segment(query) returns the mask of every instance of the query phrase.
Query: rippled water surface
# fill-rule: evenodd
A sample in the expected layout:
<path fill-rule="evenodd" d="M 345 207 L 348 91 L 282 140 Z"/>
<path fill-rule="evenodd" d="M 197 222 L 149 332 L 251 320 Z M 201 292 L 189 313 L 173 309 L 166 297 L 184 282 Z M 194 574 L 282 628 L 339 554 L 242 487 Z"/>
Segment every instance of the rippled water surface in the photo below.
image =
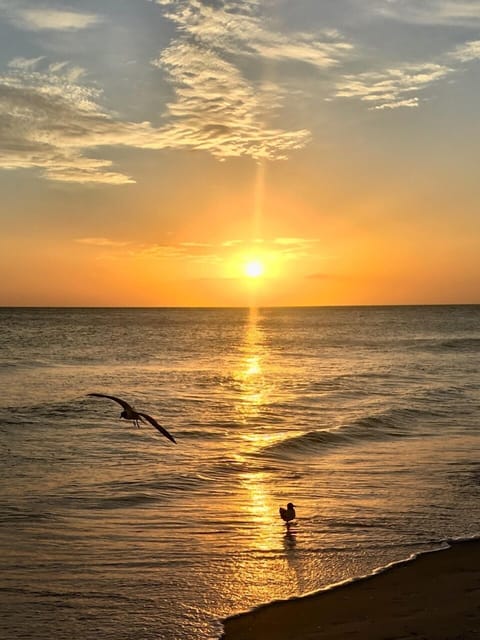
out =
<path fill-rule="evenodd" d="M 220 618 L 267 601 L 301 594 L 442 544 L 447 538 L 479 535 L 478 500 L 480 496 L 480 394 L 479 390 L 480 306 L 435 307 L 292 309 L 0 309 L 0 472 L 2 487 L 0 507 L 0 637 L 4 639 L 116 639 L 203 640 L 220 635 Z M 121 408 L 111 400 L 87 397 L 89 391 L 118 395 L 155 417 L 178 439 L 175 446 L 146 424 L 140 430 L 119 419 Z M 278 517 L 278 507 L 290 500 L 297 504 L 298 522 L 288 533 Z"/>

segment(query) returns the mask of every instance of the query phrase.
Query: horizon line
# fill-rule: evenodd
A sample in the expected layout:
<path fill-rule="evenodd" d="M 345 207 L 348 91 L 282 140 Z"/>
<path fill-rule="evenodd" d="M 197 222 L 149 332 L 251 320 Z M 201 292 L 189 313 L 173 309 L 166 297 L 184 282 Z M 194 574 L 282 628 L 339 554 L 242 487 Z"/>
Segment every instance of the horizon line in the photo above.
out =
<path fill-rule="evenodd" d="M 443 302 L 441 303 L 378 303 L 370 304 L 366 303 L 360 304 L 290 305 L 207 305 L 203 306 L 197 305 L 98 305 L 0 305 L 0 309 L 153 309 L 186 309 L 190 310 L 197 309 L 201 310 L 222 309 L 301 309 L 356 308 L 366 308 L 419 307 L 441 307 L 464 306 L 480 306 L 480 302 Z"/>

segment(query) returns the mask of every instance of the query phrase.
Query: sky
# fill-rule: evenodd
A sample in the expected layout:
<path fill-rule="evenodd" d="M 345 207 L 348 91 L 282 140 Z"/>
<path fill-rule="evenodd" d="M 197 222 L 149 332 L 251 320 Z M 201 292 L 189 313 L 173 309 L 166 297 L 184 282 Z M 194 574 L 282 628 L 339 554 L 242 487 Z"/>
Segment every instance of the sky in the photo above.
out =
<path fill-rule="evenodd" d="M 480 183 L 478 170 L 480 142 L 480 0 L 68 0 L 0 0 L 0 306 L 249 306 L 480 303 Z"/>

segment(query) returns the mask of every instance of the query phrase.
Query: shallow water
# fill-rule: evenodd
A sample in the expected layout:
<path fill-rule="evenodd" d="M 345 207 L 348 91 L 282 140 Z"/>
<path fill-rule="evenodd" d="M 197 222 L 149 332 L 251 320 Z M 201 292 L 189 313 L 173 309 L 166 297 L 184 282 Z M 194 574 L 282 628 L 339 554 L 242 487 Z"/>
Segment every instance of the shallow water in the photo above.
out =
<path fill-rule="evenodd" d="M 3 487 L 0 508 L 1 579 L 0 584 L 0 638 L 12 639 L 83 638 L 199 640 L 219 636 L 219 618 L 267 601 L 301 594 L 442 544 L 447 538 L 479 535 L 480 480 L 479 393 L 480 306 L 436 307 L 269 309 L 0 309 L 0 473 Z M 91 391 L 119 395 L 155 417 L 178 439 L 176 447 L 147 425 L 138 430 L 118 419 L 121 408 L 110 400 L 85 397 Z M 278 517 L 278 506 L 291 500 L 297 505 L 298 523 L 288 534 Z"/>

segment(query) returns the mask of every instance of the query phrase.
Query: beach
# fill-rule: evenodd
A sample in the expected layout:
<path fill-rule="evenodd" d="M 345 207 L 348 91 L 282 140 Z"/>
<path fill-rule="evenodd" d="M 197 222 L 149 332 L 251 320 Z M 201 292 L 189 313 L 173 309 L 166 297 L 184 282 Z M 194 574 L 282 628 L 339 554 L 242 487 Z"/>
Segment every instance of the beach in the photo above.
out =
<path fill-rule="evenodd" d="M 281 640 L 346 639 L 385 640 L 390 639 L 471 640 L 480 638 L 480 541 L 456 543 L 446 550 L 424 554 L 409 562 L 396 565 L 378 574 L 300 598 L 271 603 L 249 612 L 225 620 L 223 640 Z"/>

